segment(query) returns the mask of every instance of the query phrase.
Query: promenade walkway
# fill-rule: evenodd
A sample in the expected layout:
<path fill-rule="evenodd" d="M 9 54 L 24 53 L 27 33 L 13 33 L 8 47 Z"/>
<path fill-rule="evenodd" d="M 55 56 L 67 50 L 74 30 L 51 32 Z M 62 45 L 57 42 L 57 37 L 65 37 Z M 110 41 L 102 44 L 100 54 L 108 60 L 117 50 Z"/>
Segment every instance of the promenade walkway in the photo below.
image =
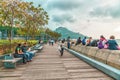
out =
<path fill-rule="evenodd" d="M 33 61 L 27 64 L 23 65 L 18 65 L 16 69 L 7 69 L 1 68 L 0 71 L 0 80 L 114 80 L 103 73 L 96 69 L 92 67 L 86 63 L 70 54 L 66 51 L 65 51 L 63 56 L 61 58 L 59 52 L 57 49 L 57 45 L 52 46 L 46 45 L 45 45 L 43 50 L 36 56 L 34 57 Z"/>

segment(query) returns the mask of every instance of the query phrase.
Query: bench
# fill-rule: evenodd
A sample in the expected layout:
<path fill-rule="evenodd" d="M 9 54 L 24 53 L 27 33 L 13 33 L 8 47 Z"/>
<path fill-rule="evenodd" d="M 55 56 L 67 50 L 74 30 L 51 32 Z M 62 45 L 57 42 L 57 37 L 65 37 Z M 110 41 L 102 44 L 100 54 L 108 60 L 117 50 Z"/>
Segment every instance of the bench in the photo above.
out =
<path fill-rule="evenodd" d="M 31 46 L 31 50 L 38 50 L 39 53 L 43 48 L 44 47 L 40 44 L 38 44 L 36 45 L 32 47 Z"/>
<path fill-rule="evenodd" d="M 32 50 L 28 52 L 34 53 L 34 57 L 38 51 L 39 50 Z"/>
<path fill-rule="evenodd" d="M 43 46 L 38 47 L 39 50 L 42 50 L 43 48 Z"/>
<path fill-rule="evenodd" d="M 23 62 L 22 61 L 22 58 L 15 58 L 11 55 L 7 55 L 4 57 L 4 61 L 3 59 L 2 61 L 5 68 L 16 68 L 16 64 L 19 63 Z"/>
<path fill-rule="evenodd" d="M 33 49 L 38 50 L 39 53 L 43 48 L 43 46 L 39 46 L 39 47 Z"/>

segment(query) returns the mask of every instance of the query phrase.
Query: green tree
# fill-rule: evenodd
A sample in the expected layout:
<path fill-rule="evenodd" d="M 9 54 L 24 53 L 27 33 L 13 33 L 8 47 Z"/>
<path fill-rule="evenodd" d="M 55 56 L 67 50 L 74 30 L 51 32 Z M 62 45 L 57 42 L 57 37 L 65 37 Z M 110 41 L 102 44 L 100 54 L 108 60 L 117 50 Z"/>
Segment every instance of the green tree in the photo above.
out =
<path fill-rule="evenodd" d="M 12 28 L 18 26 L 16 27 L 21 27 L 21 30 L 25 32 L 26 32 L 26 36 L 33 36 L 33 37 L 41 31 L 39 31 L 44 25 L 48 24 L 49 17 L 48 16 L 47 12 L 45 11 L 44 10 L 39 4 L 38 7 L 33 6 L 33 3 L 31 2 L 26 2 L 18 0 L 1 0 L 0 3 L 0 24 L 4 26 L 10 26 L 11 28 L 9 37 L 11 42 L 12 36 L 11 38 Z"/>
<path fill-rule="evenodd" d="M 21 27 L 27 28 L 24 30 L 22 31 L 27 31 L 25 30 L 27 29 L 28 30 L 26 36 L 32 36 L 33 39 L 34 37 L 34 36 L 39 34 L 41 33 L 39 33 L 41 28 L 45 25 L 49 23 L 48 22 L 49 19 L 46 11 L 44 11 L 44 9 L 39 5 L 38 7 L 34 7 L 33 4 L 34 3 L 29 3 L 29 5 L 27 7 L 29 8 L 25 9 L 25 10 L 23 14 L 24 18 L 23 20 L 22 18 L 22 24 L 23 26 Z"/>
<path fill-rule="evenodd" d="M 45 32 L 47 34 L 51 36 L 52 38 L 57 39 L 62 36 L 61 35 L 61 34 L 58 33 L 47 28 Z"/>

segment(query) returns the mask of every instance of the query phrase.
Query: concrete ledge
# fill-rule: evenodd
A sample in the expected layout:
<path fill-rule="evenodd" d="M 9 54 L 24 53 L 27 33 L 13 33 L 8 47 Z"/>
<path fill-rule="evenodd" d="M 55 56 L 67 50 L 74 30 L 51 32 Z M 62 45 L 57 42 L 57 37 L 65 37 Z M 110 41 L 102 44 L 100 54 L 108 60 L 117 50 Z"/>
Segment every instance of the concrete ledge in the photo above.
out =
<path fill-rule="evenodd" d="M 98 48 L 94 47 L 88 47 L 90 48 L 87 54 L 87 56 L 91 58 L 95 58 L 96 54 L 98 50 Z"/>
<path fill-rule="evenodd" d="M 72 49 L 78 52 L 81 51 L 81 46 L 75 45 L 70 47 L 72 48 L 70 49 Z"/>
<path fill-rule="evenodd" d="M 82 50 L 82 49 L 81 45 L 77 45 L 78 49 L 78 52 L 81 52 Z"/>
<path fill-rule="evenodd" d="M 95 56 L 95 59 L 106 64 L 107 62 L 108 57 L 111 53 L 110 54 L 111 51 L 107 49 L 98 49 L 98 50 Z"/>
<path fill-rule="evenodd" d="M 120 70 L 119 70 L 115 68 L 100 62 L 85 56 L 86 55 L 83 55 L 77 52 L 70 49 L 67 49 L 65 46 L 64 48 L 72 54 L 81 59 L 89 64 L 102 71 L 112 77 L 117 80 L 120 80 Z"/>
<path fill-rule="evenodd" d="M 86 46 L 80 46 L 82 47 L 81 52 L 83 54 L 87 55 L 88 52 L 90 48 Z"/>
<path fill-rule="evenodd" d="M 107 64 L 116 68 L 120 69 L 120 51 L 118 50 L 111 50 L 110 54 L 107 59 Z"/>
<path fill-rule="evenodd" d="M 120 69 L 120 50 L 113 50 L 103 49 L 99 49 L 96 47 L 92 47 L 88 46 L 76 45 L 78 46 L 74 46 L 70 49 L 76 50 L 74 51 L 80 52 L 80 53 L 85 55 L 89 57 L 99 61 L 106 64 L 116 68 L 119 69 Z"/>

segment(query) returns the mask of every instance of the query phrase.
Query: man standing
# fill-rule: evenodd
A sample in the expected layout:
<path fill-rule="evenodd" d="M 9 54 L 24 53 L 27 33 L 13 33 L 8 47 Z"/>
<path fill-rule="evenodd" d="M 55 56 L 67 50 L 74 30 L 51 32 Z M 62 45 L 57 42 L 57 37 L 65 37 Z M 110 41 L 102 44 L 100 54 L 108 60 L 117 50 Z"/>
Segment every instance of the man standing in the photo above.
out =
<path fill-rule="evenodd" d="M 70 35 L 67 39 L 67 48 L 70 49 Z"/>

